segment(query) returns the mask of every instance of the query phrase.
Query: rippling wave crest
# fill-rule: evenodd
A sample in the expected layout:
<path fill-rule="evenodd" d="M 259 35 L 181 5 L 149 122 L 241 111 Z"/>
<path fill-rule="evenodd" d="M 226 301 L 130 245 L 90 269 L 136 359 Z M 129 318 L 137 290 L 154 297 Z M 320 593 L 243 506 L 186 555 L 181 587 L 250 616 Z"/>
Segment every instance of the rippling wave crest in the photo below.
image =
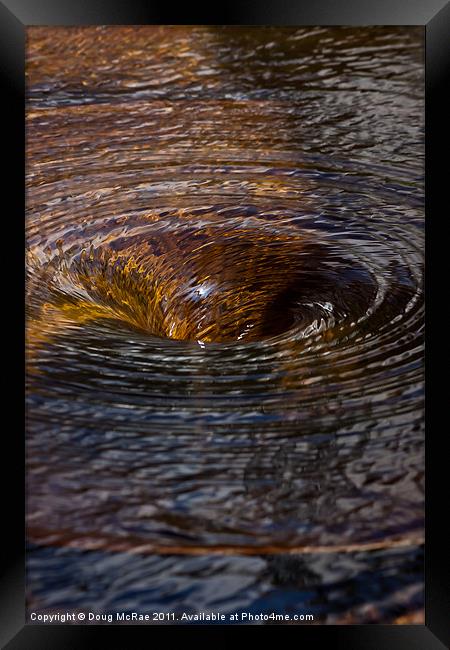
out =
<path fill-rule="evenodd" d="M 423 75 L 420 40 L 415 29 L 154 28 L 71 28 L 57 44 L 45 29 L 33 28 L 28 50 L 27 305 L 29 538 L 37 543 L 145 552 L 198 552 L 231 550 L 242 553 L 321 550 L 351 551 L 421 543 L 423 528 Z"/>

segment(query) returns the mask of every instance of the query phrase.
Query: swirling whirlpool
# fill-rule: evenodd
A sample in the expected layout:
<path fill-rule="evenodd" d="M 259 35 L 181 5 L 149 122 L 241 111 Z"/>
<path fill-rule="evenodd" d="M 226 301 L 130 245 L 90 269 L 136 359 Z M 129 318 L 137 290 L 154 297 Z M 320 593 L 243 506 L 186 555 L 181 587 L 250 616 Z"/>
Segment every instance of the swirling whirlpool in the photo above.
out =
<path fill-rule="evenodd" d="M 141 553 L 224 554 L 355 552 L 420 545 L 423 533 L 423 204 L 419 67 L 411 64 L 411 38 L 407 30 L 375 31 L 361 44 L 354 29 L 335 33 L 332 58 L 324 46 L 333 30 L 255 30 L 253 45 L 231 30 L 232 41 L 211 46 L 208 40 L 219 37 L 205 28 L 174 29 L 154 39 L 149 27 L 134 38 L 131 52 L 145 40 L 149 62 L 158 53 L 159 83 L 145 85 L 136 71 L 132 86 L 127 76 L 84 78 L 84 94 L 77 93 L 75 81 L 57 77 L 56 51 L 49 50 L 47 78 L 34 78 L 29 90 L 27 203 L 28 537 L 34 544 Z M 273 89 L 252 93 L 255 76 L 261 82 L 258 57 L 285 44 L 273 61 L 284 96 L 273 100 Z M 254 53 L 242 74 L 230 64 L 232 82 L 212 64 L 230 53 Z M 379 88 L 376 46 L 383 64 L 383 42 L 391 57 L 398 51 L 391 87 Z M 311 50 L 329 75 L 318 88 L 317 74 L 283 77 L 283 63 L 311 71 Z M 86 58 L 103 32 L 98 27 L 87 40 L 83 29 L 73 30 L 63 47 L 83 48 Z M 371 53 L 371 65 L 359 87 L 344 86 L 349 67 L 363 64 L 366 49 Z M 181 72 L 168 53 L 175 33 L 188 62 Z M 29 60 L 46 49 L 46 40 L 36 28 Z M 402 128 L 390 117 L 393 107 L 412 117 Z M 117 54 L 118 42 L 112 36 L 108 46 Z M 213 81 L 199 90 L 203 77 Z"/>

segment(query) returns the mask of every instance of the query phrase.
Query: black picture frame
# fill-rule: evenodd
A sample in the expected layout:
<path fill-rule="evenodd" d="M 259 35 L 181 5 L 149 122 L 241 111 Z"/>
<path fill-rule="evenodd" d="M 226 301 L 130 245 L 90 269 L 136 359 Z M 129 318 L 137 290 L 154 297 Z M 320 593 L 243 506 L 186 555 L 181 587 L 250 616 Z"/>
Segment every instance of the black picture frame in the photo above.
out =
<path fill-rule="evenodd" d="M 84 0 L 3 0 L 0 4 L 0 69 L 4 91 L 2 95 L 6 115 L 3 124 L 6 147 L 4 154 L 6 180 L 3 192 L 12 202 L 3 216 L 9 230 L 2 245 L 13 259 L 5 261 L 8 269 L 3 282 L 4 316 L 17 318 L 17 326 L 9 329 L 8 342 L 11 333 L 16 332 L 15 362 L 4 364 L 4 377 L 8 376 L 8 405 L 17 400 L 18 406 L 11 409 L 12 423 L 4 428 L 4 442 L 8 465 L 14 468 L 4 493 L 4 504 L 11 510 L 4 515 L 3 538 L 7 543 L 0 595 L 0 639 L 2 647 L 11 649 L 103 647 L 101 638 L 108 630 L 107 626 L 26 625 L 25 621 L 24 474 L 23 396 L 24 312 L 23 300 L 24 290 L 24 234 L 23 221 L 25 209 L 24 175 L 25 139 L 24 126 L 25 30 L 30 25 L 143 24 L 346 25 L 422 25 L 425 30 L 426 56 L 426 219 L 436 233 L 443 216 L 441 197 L 446 186 L 445 167 L 441 162 L 449 155 L 445 137 L 449 108 L 446 96 L 446 73 L 450 67 L 450 4 L 444 0 L 359 0 L 271 1 L 243 0 L 217 7 L 214 16 L 198 11 L 190 3 L 182 8 L 152 1 Z M 445 399 L 440 400 L 430 385 L 432 342 L 428 327 L 434 296 L 432 292 L 432 276 L 438 277 L 436 259 L 446 257 L 431 252 L 432 231 L 428 225 L 426 241 L 427 272 L 426 285 L 427 297 L 426 498 L 425 625 L 385 626 L 294 626 L 301 644 L 317 643 L 319 638 L 334 647 L 381 649 L 433 650 L 450 646 L 448 546 L 440 523 L 446 516 L 444 455 L 441 449 L 446 427 L 440 424 L 438 406 L 445 405 Z M 129 640 L 133 631 L 150 634 L 148 627 L 114 626 L 114 639 L 119 647 L 138 647 Z M 231 635 L 235 626 L 214 626 Z M 277 634 L 283 634 L 287 627 L 277 628 Z"/>

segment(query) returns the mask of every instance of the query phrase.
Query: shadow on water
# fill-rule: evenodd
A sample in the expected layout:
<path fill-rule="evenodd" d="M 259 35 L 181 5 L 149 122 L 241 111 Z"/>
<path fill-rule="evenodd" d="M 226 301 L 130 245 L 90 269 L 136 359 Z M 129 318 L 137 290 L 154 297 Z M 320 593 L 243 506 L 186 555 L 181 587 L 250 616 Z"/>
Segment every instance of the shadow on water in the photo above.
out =
<path fill-rule="evenodd" d="M 99 618 L 90 623 L 108 623 L 108 614 L 114 618 L 117 612 L 161 612 L 181 618 L 182 614 L 217 613 L 226 614 L 228 623 L 230 614 L 269 615 L 273 613 L 313 615 L 313 624 L 391 623 L 400 622 L 414 622 L 423 605 L 422 585 L 416 581 L 424 560 L 422 548 L 368 553 L 311 555 L 307 557 L 283 555 L 252 557 L 205 555 L 197 557 L 163 556 L 131 556 L 127 554 L 110 554 L 96 551 L 84 552 L 62 548 L 58 554 L 46 547 L 30 547 L 29 574 L 29 607 L 49 614 L 56 609 L 49 604 L 42 609 L 41 598 L 51 592 L 58 609 L 66 608 L 76 611 L 79 604 Z M 396 596 L 389 601 L 384 596 L 390 591 Z M 277 622 L 268 619 L 265 624 Z"/>

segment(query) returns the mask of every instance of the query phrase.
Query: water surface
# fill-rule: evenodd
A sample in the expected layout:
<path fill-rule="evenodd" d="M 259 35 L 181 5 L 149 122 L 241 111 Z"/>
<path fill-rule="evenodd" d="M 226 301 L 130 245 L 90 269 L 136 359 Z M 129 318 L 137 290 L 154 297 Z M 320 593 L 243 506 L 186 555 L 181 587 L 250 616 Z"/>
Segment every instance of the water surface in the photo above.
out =
<path fill-rule="evenodd" d="M 280 612 L 316 604 L 319 622 L 388 622 L 422 608 L 423 474 L 423 30 L 414 28 L 29 27 L 27 66 L 27 360 L 28 564 L 29 606 L 42 609 L 71 606 L 102 611 L 162 606 L 251 610 L 261 603 Z M 94 596 L 99 566 L 104 567 L 102 596 Z"/>

